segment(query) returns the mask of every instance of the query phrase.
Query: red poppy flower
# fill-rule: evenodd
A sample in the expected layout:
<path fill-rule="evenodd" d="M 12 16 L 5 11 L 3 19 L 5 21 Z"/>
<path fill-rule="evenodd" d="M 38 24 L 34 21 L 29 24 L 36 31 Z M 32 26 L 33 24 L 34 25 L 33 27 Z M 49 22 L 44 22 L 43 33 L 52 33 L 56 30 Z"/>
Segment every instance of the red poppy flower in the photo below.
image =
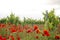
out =
<path fill-rule="evenodd" d="M 1 24 L 2 27 L 6 27 L 6 24 Z"/>
<path fill-rule="evenodd" d="M 0 24 L 0 28 L 5 28 L 6 26 L 6 24 Z"/>
<path fill-rule="evenodd" d="M 10 38 L 13 40 L 14 40 L 14 37 Z"/>
<path fill-rule="evenodd" d="M 50 36 L 50 33 L 46 30 L 42 31 L 44 32 L 44 36 Z"/>
<path fill-rule="evenodd" d="M 60 36 L 56 35 L 58 36 L 55 36 L 55 39 L 60 39 Z"/>
<path fill-rule="evenodd" d="M 40 37 L 36 36 L 34 37 L 37 39 Z"/>
<path fill-rule="evenodd" d="M 0 34 L 0 40 L 2 40 L 2 36 Z"/>
<path fill-rule="evenodd" d="M 13 32 L 17 32 L 16 31 L 15 29 L 11 29 L 12 34 Z"/>
<path fill-rule="evenodd" d="M 27 33 L 31 33 L 33 30 L 32 29 L 28 29 L 27 32 Z"/>
<path fill-rule="evenodd" d="M 1 28 L 1 23 L 0 26 Z"/>
<path fill-rule="evenodd" d="M 38 29 L 38 26 L 36 25 L 34 25 L 34 30 Z"/>
<path fill-rule="evenodd" d="M 2 40 L 8 40 L 6 38 L 2 38 Z"/>
<path fill-rule="evenodd" d="M 36 33 L 39 34 L 40 32 L 39 28 L 38 30 L 37 28 Z"/>
<path fill-rule="evenodd" d="M 21 40 L 21 38 L 19 37 L 17 37 L 17 40 Z"/>
<path fill-rule="evenodd" d="M 12 27 L 10 29 L 11 33 L 18 31 Z"/>
<path fill-rule="evenodd" d="M 42 34 L 42 36 L 45 36 L 45 34 Z"/>
<path fill-rule="evenodd" d="M 10 39 L 11 37 L 11 40 L 14 40 L 14 37 L 13 36 L 9 36 Z"/>

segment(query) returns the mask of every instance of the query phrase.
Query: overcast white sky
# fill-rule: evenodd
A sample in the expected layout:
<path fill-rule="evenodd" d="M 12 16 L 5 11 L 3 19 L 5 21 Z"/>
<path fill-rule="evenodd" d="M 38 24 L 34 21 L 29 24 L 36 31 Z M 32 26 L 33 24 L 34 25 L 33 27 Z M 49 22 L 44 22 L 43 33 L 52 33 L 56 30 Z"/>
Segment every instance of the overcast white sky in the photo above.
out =
<path fill-rule="evenodd" d="M 15 15 L 21 17 L 19 18 L 23 19 L 23 17 L 33 18 L 36 19 L 40 19 L 41 17 L 41 20 L 43 16 L 42 13 L 43 12 L 46 10 L 50 10 L 49 11 L 54 8 L 55 8 L 55 14 L 59 16 L 60 16 L 59 12 L 60 14 L 60 0 L 0 0 L 0 18 L 4 17 L 9 16 L 11 12 L 15 13 Z"/>

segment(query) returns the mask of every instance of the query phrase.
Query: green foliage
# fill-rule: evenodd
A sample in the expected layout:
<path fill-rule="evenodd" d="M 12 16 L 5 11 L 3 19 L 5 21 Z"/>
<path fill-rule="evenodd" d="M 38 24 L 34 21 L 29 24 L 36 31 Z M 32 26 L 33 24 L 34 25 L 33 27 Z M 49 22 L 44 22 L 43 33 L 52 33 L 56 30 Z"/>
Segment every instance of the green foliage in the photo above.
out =
<path fill-rule="evenodd" d="M 6 18 L 2 18 L 0 19 L 0 23 L 5 23 L 5 24 L 9 23 L 17 25 L 20 24 L 24 25 L 27 24 L 33 24 L 31 25 L 36 24 L 44 24 L 45 22 L 45 27 L 47 25 L 48 27 L 51 22 L 52 24 L 51 25 L 55 27 L 56 25 L 57 27 L 57 25 L 60 21 L 59 17 L 55 16 L 54 11 L 54 9 L 49 12 L 47 10 L 44 14 L 43 12 L 44 17 L 44 21 L 40 20 L 41 19 L 38 20 L 30 18 L 27 18 L 26 20 L 25 16 L 23 21 L 20 20 L 18 16 L 16 17 L 12 12 L 9 17 L 8 15 Z M 53 28 L 53 27 L 52 26 L 52 28 Z"/>
<path fill-rule="evenodd" d="M 30 18 L 26 19 L 25 17 L 24 19 L 24 23 L 27 24 L 44 24 L 44 22 L 40 20 L 36 20 L 35 18 L 35 20 Z"/>
<path fill-rule="evenodd" d="M 46 13 L 43 13 L 44 16 L 45 26 L 46 27 L 53 29 L 56 27 L 59 22 L 59 20 L 57 16 L 55 16 L 54 11 L 54 9 L 49 12 L 47 10 Z M 52 24 L 51 25 L 51 23 L 52 23 Z"/>
<path fill-rule="evenodd" d="M 6 28 L 2 28 L 1 30 L 0 28 L 0 35 L 4 36 L 7 32 L 6 33 Z"/>
<path fill-rule="evenodd" d="M 7 15 L 8 21 L 9 22 L 13 24 L 15 22 L 15 18 L 14 14 L 11 14 L 9 18 Z"/>
<path fill-rule="evenodd" d="M 2 18 L 1 20 L 0 18 L 0 23 L 5 23 L 6 25 L 7 21 L 7 18 Z"/>
<path fill-rule="evenodd" d="M 17 24 L 21 24 L 21 20 L 20 22 L 19 17 L 15 17 L 15 16 L 12 12 L 10 16 L 11 17 L 7 16 L 8 22 L 9 23 L 17 25 Z"/>

